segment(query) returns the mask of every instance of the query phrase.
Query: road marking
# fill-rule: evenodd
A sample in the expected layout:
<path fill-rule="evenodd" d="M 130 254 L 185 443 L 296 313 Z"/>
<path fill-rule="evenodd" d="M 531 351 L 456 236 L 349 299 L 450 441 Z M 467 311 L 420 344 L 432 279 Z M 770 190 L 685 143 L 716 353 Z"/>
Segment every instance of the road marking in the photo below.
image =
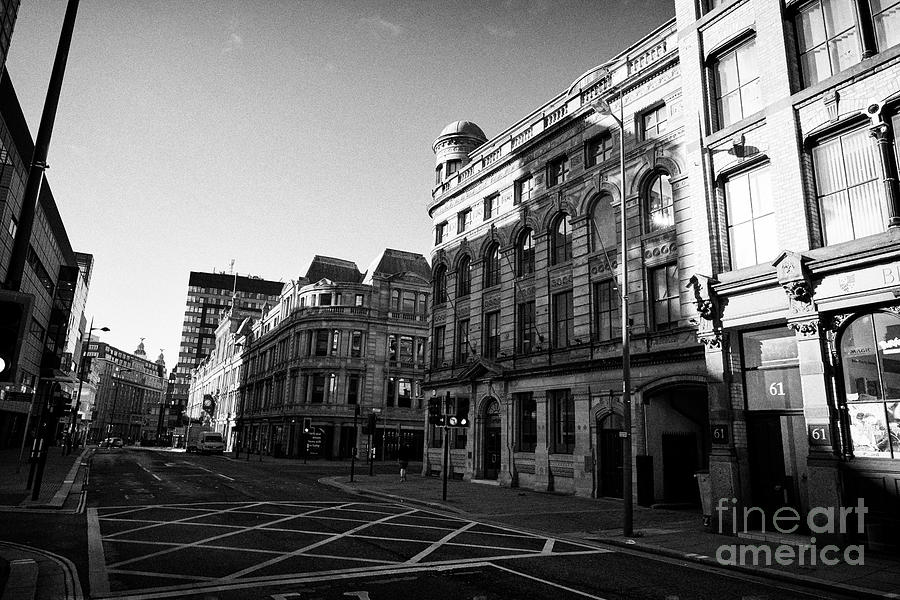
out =
<path fill-rule="evenodd" d="M 593 600 L 607 600 L 602 597 L 593 595 L 576 589 L 530 575 L 505 567 L 499 565 L 491 564 L 491 566 L 499 570 L 507 572 L 511 574 L 543 583 L 549 586 L 568 591 Z"/>
<path fill-rule="evenodd" d="M 153 476 L 157 481 L 161 481 L 162 479 L 157 475 L 148 469 L 143 465 L 137 465 L 146 472 Z"/>
<path fill-rule="evenodd" d="M 456 530 L 443 537 L 442 539 L 435 542 L 418 554 L 406 561 L 407 564 L 414 564 L 420 562 L 425 557 L 432 553 L 451 539 L 473 527 L 479 523 L 473 521 L 465 524 L 463 527 Z"/>
<path fill-rule="evenodd" d="M 235 479 L 227 476 L 223 474 L 219 473 L 217 473 L 218 476 L 230 481 L 235 481 Z"/>
<path fill-rule="evenodd" d="M 100 529 L 97 508 L 88 508 L 87 513 L 89 564 L 89 581 L 92 594 L 99 595 L 107 594 L 109 591 L 109 581 Z"/>
<path fill-rule="evenodd" d="M 542 554 L 552 554 L 555 541 L 554 539 L 547 539 L 542 550 Z"/>

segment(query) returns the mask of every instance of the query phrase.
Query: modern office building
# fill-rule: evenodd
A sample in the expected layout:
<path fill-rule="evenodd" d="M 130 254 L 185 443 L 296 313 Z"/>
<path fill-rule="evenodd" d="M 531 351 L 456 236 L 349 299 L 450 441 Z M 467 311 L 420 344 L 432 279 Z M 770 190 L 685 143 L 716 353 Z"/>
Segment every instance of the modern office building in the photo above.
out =
<path fill-rule="evenodd" d="M 738 499 L 740 506 L 759 506 L 769 514 L 786 505 L 804 514 L 816 507 L 855 506 L 861 497 L 869 509 L 867 538 L 870 545 L 900 538 L 900 271 L 900 213 L 897 160 L 900 103 L 900 2 L 856 0 L 730 0 L 705 3 L 675 0 L 685 114 L 695 123 L 685 123 L 685 177 L 695 201 L 696 229 L 711 241 L 698 253 L 699 299 L 704 307 L 699 323 L 708 368 L 712 446 L 710 469 L 714 498 Z"/>
<path fill-rule="evenodd" d="M 240 449 L 296 457 L 306 454 L 305 423 L 315 432 L 322 457 L 347 458 L 355 451 L 362 457 L 373 451 L 377 459 L 395 457 L 400 443 L 422 450 L 424 417 L 422 387 L 426 364 L 427 312 L 431 272 L 423 255 L 386 248 L 363 274 L 352 261 L 320 256 L 315 256 L 304 276 L 285 284 L 277 302 L 248 331 L 244 323 L 231 335 L 225 327 L 221 332 L 240 338 L 221 342 L 222 356 L 229 360 L 234 342 L 242 344 L 242 376 L 238 382 L 227 377 L 194 392 L 200 398 L 213 400 L 213 406 L 221 406 L 238 385 L 237 422 Z M 371 414 L 375 414 L 375 430 L 362 434 Z"/>
<path fill-rule="evenodd" d="M 689 184 L 683 138 L 695 119 L 683 110 L 676 27 L 672 20 L 610 60 L 579 77 L 557 96 L 489 139 L 475 124 L 461 120 L 446 127 L 432 146 L 437 160 L 435 186 L 427 210 L 434 223 L 431 370 L 426 378 L 425 395 L 449 400 L 449 413 L 468 402 L 471 427 L 450 432 L 452 472 L 467 479 L 494 479 L 505 485 L 599 496 L 623 495 L 623 372 L 620 305 L 621 192 L 625 197 L 629 313 L 631 318 L 632 432 L 637 496 L 642 503 L 696 501 L 695 471 L 705 468 L 709 447 L 704 349 L 695 338 L 696 302 L 689 285 L 705 240 L 703 207 L 697 210 L 695 189 Z M 441 469 L 442 428 L 428 427 L 425 472 Z M 623 133 L 625 178 L 621 179 L 619 143 Z"/>

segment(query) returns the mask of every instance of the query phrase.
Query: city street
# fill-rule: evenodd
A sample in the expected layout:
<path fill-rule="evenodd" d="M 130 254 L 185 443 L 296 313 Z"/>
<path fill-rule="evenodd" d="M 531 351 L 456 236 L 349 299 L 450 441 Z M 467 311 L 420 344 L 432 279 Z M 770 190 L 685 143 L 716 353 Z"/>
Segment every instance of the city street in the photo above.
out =
<path fill-rule="evenodd" d="M 374 501 L 317 484 L 318 478 L 349 472 L 349 463 L 312 463 L 221 457 L 132 448 L 97 450 L 91 464 L 86 515 L 71 515 L 70 519 L 87 519 L 87 564 L 79 565 L 84 583 L 90 582 L 91 597 L 142 598 L 390 598 L 396 596 L 438 598 L 793 598 L 824 597 L 820 591 L 797 591 L 709 568 L 700 570 L 677 561 L 650 557 L 526 530 L 514 524 L 491 524 L 407 504 Z M 62 548 L 77 565 L 79 547 Z M 566 515 L 558 515 L 558 530 L 565 530 Z M 394 469 L 394 464 L 378 464 L 380 472 Z M 368 476 L 364 463 L 357 471 L 358 478 Z"/>

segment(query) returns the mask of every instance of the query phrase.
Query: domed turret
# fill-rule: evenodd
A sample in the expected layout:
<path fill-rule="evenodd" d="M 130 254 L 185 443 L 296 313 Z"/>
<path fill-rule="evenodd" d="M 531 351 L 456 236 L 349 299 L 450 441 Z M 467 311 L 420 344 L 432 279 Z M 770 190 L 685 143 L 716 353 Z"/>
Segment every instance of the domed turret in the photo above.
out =
<path fill-rule="evenodd" d="M 464 167 L 470 162 L 469 155 L 473 150 L 487 141 L 486 136 L 478 125 L 469 121 L 459 120 L 446 126 L 433 144 L 433 150 L 436 155 L 436 185 L 440 185 L 444 180 Z"/>
<path fill-rule="evenodd" d="M 134 352 L 134 355 L 137 356 L 142 357 L 146 357 L 146 352 L 145 350 L 143 340 L 146 338 L 140 338 L 140 341 L 138 346 Z"/>

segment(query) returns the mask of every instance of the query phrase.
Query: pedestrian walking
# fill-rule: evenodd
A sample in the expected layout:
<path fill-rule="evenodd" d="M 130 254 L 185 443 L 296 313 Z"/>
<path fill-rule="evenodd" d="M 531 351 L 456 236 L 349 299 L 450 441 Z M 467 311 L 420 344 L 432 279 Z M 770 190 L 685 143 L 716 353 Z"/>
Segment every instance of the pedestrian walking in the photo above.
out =
<path fill-rule="evenodd" d="M 398 451 L 398 459 L 400 470 L 400 481 L 404 483 L 407 479 L 406 473 L 408 466 L 410 450 L 408 444 L 402 444 Z"/>

